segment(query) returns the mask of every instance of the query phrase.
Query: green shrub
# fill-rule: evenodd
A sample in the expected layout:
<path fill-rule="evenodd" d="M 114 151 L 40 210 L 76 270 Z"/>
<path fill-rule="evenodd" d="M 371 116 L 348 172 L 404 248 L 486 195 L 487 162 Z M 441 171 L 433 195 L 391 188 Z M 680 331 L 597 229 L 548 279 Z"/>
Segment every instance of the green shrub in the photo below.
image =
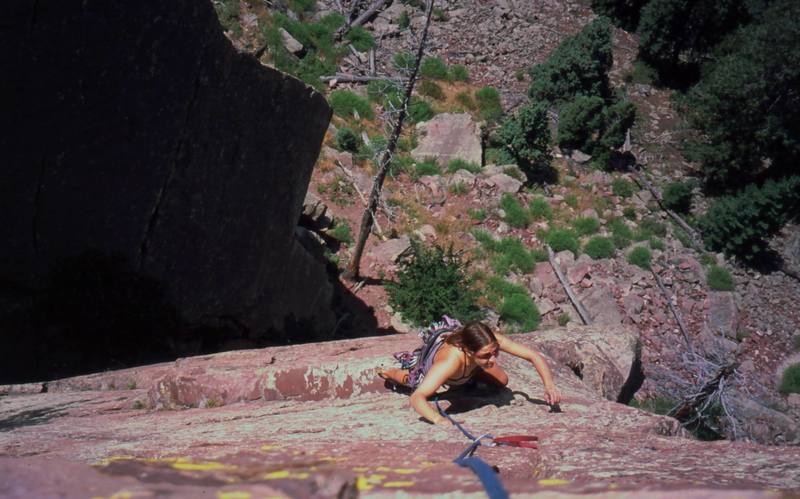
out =
<path fill-rule="evenodd" d="M 476 109 L 476 104 L 470 93 L 465 91 L 463 91 L 456 94 L 455 98 L 457 102 L 467 110 L 472 110 Z"/>
<path fill-rule="evenodd" d="M 505 212 L 505 219 L 508 224 L 516 228 L 526 228 L 530 222 L 530 215 L 529 211 L 523 208 L 515 197 L 508 193 L 504 193 L 501 198 L 500 205 Z"/>
<path fill-rule="evenodd" d="M 354 116 L 353 112 L 357 111 L 362 118 L 373 119 L 374 115 L 372 110 L 368 101 L 354 93 L 346 90 L 336 90 L 329 95 L 329 102 L 331 107 L 336 114 L 344 118 L 351 118 Z"/>
<path fill-rule="evenodd" d="M 545 262 L 549 260 L 548 254 L 546 250 L 541 248 L 530 248 L 530 253 L 535 262 Z"/>
<path fill-rule="evenodd" d="M 717 264 L 717 260 L 715 256 L 711 253 L 702 253 L 699 260 L 701 264 L 706 266 L 715 265 Z"/>
<path fill-rule="evenodd" d="M 290 0 L 288 3 L 289 8 L 299 15 L 311 11 L 316 5 L 316 0 Z"/>
<path fill-rule="evenodd" d="M 528 93 L 532 100 L 558 103 L 570 100 L 577 95 L 607 97 L 609 93 L 609 83 L 607 74 L 612 65 L 611 26 L 607 19 L 601 17 L 585 26 L 583 30 L 576 35 L 568 37 L 553 51 L 544 62 L 533 67 L 530 72 L 531 82 Z"/>
<path fill-rule="evenodd" d="M 498 244 L 497 253 L 491 258 L 491 264 L 494 271 L 500 275 L 504 275 L 511 271 L 523 273 L 527 273 L 531 272 L 536 262 L 532 255 L 517 238 L 510 237 L 502 239 Z"/>
<path fill-rule="evenodd" d="M 436 82 L 429 80 L 422 80 L 420 84 L 419 91 L 421 95 L 427 96 L 437 100 L 443 100 L 445 97 L 444 93 L 441 88 Z"/>
<path fill-rule="evenodd" d="M 642 246 L 637 246 L 628 254 L 627 259 L 628 263 L 635 265 L 643 269 L 648 270 L 651 268 L 651 255 L 650 251 L 646 248 Z"/>
<path fill-rule="evenodd" d="M 334 226 L 327 234 L 337 240 L 343 243 L 348 244 L 352 243 L 352 236 L 351 229 L 349 225 L 346 221 L 342 220 L 336 220 Z"/>
<path fill-rule="evenodd" d="M 554 252 L 559 252 L 565 250 L 570 250 L 575 255 L 579 255 L 579 245 L 578 236 L 573 230 L 564 228 L 553 228 L 548 231 L 545 238 L 546 242 Z"/>
<path fill-rule="evenodd" d="M 653 236 L 652 232 L 640 226 L 636 228 L 633 232 L 633 240 L 639 242 L 643 241 L 648 240 Z"/>
<path fill-rule="evenodd" d="M 357 134 L 352 130 L 348 128 L 342 128 L 338 130 L 335 138 L 335 142 L 338 149 L 355 153 L 359 149 L 361 141 Z"/>
<path fill-rule="evenodd" d="M 478 164 L 461 159 L 453 159 L 448 163 L 447 170 L 448 173 L 454 173 L 459 170 L 463 169 L 475 174 L 482 172 L 482 167 Z"/>
<path fill-rule="evenodd" d="M 298 63 L 293 72 L 295 75 L 309 85 L 319 90 L 323 90 L 324 86 L 319 77 L 330 74 L 336 70 L 335 64 L 320 59 L 315 51 L 309 50 L 305 56 Z"/>
<path fill-rule="evenodd" d="M 411 255 L 400 263 L 400 269 L 397 274 L 397 280 L 386 285 L 390 305 L 401 314 L 404 320 L 415 325 L 426 325 L 446 314 L 456 318 L 463 322 L 483 317 L 476 305 L 478 294 L 474 288 L 472 278 L 466 273 L 466 264 L 450 247 L 446 250 L 438 246 L 427 248 L 414 241 L 411 248 Z"/>
<path fill-rule="evenodd" d="M 612 191 L 614 195 L 623 198 L 627 198 L 631 197 L 634 193 L 634 187 L 633 183 L 623 178 L 615 178 L 612 182 Z"/>
<path fill-rule="evenodd" d="M 541 318 L 538 309 L 525 288 L 508 282 L 500 278 L 494 276 L 487 282 L 487 294 L 490 300 L 500 305 L 498 311 L 500 315 L 501 319 L 520 328 L 525 331 L 530 331 L 534 330 L 538 327 Z"/>
<path fill-rule="evenodd" d="M 408 115 L 412 122 L 421 122 L 430 120 L 435 114 L 430 104 L 422 100 L 412 99 L 408 109 Z"/>
<path fill-rule="evenodd" d="M 529 209 L 531 216 L 534 220 L 551 220 L 553 215 L 552 210 L 549 202 L 544 197 L 534 197 L 529 204 Z"/>
<path fill-rule="evenodd" d="M 540 322 L 540 314 L 535 304 L 529 295 L 525 294 L 513 294 L 504 299 L 499 311 L 500 317 L 504 321 L 517 324 L 525 331 L 532 331 L 537 329 Z"/>
<path fill-rule="evenodd" d="M 593 259 L 613 258 L 615 252 L 615 246 L 613 240 L 607 237 L 595 236 L 586 243 L 583 251 Z"/>
<path fill-rule="evenodd" d="M 469 217 L 474 220 L 481 221 L 485 220 L 487 215 L 486 216 L 486 211 L 483 209 L 476 209 L 470 208 L 467 212 Z"/>
<path fill-rule="evenodd" d="M 699 221 L 700 228 L 707 245 L 714 251 L 722 251 L 728 256 L 737 256 L 748 262 L 767 248 L 766 239 L 777 233 L 784 224 L 800 212 L 800 176 L 793 176 L 777 181 L 769 180 L 760 187 L 751 184 L 735 196 L 720 197 L 712 203 L 707 212 Z"/>
<path fill-rule="evenodd" d="M 570 322 L 571 318 L 569 314 L 565 312 L 562 312 L 562 313 L 558 315 L 557 319 L 559 326 L 563 327 L 567 325 Z"/>
<path fill-rule="evenodd" d="M 564 198 L 564 203 L 573 208 L 577 208 L 579 203 L 579 199 L 577 195 L 573 194 L 567 194 Z"/>
<path fill-rule="evenodd" d="M 405 72 L 409 72 L 413 70 L 416 58 L 415 55 L 409 52 L 396 52 L 393 56 L 392 61 L 393 65 L 398 71 Z"/>
<path fill-rule="evenodd" d="M 410 17 L 407 11 L 402 11 L 398 16 L 395 21 L 398 26 L 401 30 L 407 29 L 410 25 Z"/>
<path fill-rule="evenodd" d="M 661 222 L 654 218 L 649 217 L 642 220 L 639 225 L 640 228 L 654 235 L 661 237 L 666 237 L 667 233 L 667 227 L 665 223 Z"/>
<path fill-rule="evenodd" d="M 785 395 L 792 393 L 800 393 L 800 363 L 794 363 L 784 370 L 778 390 Z"/>
<path fill-rule="evenodd" d="M 614 219 L 609 222 L 608 227 L 611 231 L 614 244 L 618 249 L 623 249 L 630 245 L 633 237 L 633 231 L 620 219 Z"/>
<path fill-rule="evenodd" d="M 465 66 L 461 65 L 454 65 L 450 67 L 450 72 L 449 76 L 452 81 L 460 81 L 465 82 L 469 81 L 469 74 L 468 70 Z"/>
<path fill-rule="evenodd" d="M 440 175 L 440 168 L 438 164 L 434 158 L 425 158 L 425 160 L 416 164 L 414 170 L 414 174 L 413 176 L 415 180 L 422 176 L 429 175 Z"/>
<path fill-rule="evenodd" d="M 657 238 L 655 237 L 651 237 L 649 241 L 649 245 L 651 249 L 656 250 L 664 251 L 666 248 L 665 244 L 662 239 Z"/>
<path fill-rule="evenodd" d="M 492 87 L 487 86 L 480 89 L 475 92 L 475 98 L 481 118 L 490 122 L 497 121 L 503 114 L 500 98 L 500 93 Z"/>
<path fill-rule="evenodd" d="M 375 41 L 371 34 L 365 29 L 359 26 L 353 26 L 348 31 L 346 37 L 357 51 L 364 52 L 368 51 L 375 46 Z"/>
<path fill-rule="evenodd" d="M 707 271 L 707 283 L 710 289 L 718 291 L 733 291 L 735 284 L 731 273 L 725 268 L 715 265 L 711 265 Z"/>
<path fill-rule="evenodd" d="M 421 61 L 419 73 L 420 72 L 421 77 L 442 80 L 447 80 L 448 76 L 447 66 L 445 64 L 439 57 L 426 57 Z"/>
<path fill-rule="evenodd" d="M 401 172 L 409 172 L 413 177 L 416 172 L 415 165 L 415 161 L 412 156 L 396 154 L 391 157 L 388 173 L 393 177 L 397 177 Z"/>
<path fill-rule="evenodd" d="M 486 164 L 505 165 L 516 165 L 516 160 L 507 148 L 487 147 L 484 153 Z M 522 181 L 526 180 L 524 177 Z"/>
<path fill-rule="evenodd" d="M 692 195 L 692 182 L 672 182 L 665 187 L 662 193 L 662 199 L 665 207 L 678 213 L 684 214 L 689 213 L 691 207 Z"/>
<path fill-rule="evenodd" d="M 603 127 L 603 112 L 605 108 L 605 100 L 598 96 L 588 96 L 580 95 L 562 106 L 559 111 L 558 134 L 558 145 L 565 149 L 575 149 L 592 154 L 595 147 L 595 143 L 600 134 Z"/>
<path fill-rule="evenodd" d="M 577 232 L 579 236 L 584 236 L 594 234 L 598 232 L 600 227 L 600 223 L 596 218 L 592 217 L 580 217 L 572 220 L 572 225 Z"/>
<path fill-rule="evenodd" d="M 528 105 L 520 108 L 514 116 L 506 119 L 503 123 L 497 135 L 498 139 L 510 152 L 516 163 L 529 178 L 534 178 L 544 168 L 549 167 L 551 159 L 550 152 L 550 132 L 546 106 L 543 102 L 536 105 Z"/>
<path fill-rule="evenodd" d="M 630 206 L 626 206 L 623 210 L 623 215 L 626 219 L 631 220 L 631 221 L 636 220 L 637 214 L 637 213 L 634 207 Z"/>
<path fill-rule="evenodd" d="M 446 13 L 443 9 L 439 7 L 435 7 L 432 12 L 432 16 L 435 21 L 444 22 L 448 20 L 448 17 Z"/>

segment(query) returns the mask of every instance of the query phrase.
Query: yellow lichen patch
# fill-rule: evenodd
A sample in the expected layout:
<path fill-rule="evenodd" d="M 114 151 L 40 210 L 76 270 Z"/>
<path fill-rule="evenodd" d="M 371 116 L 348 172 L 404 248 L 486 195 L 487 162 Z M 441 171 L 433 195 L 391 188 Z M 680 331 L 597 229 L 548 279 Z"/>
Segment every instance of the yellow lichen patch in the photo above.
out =
<path fill-rule="evenodd" d="M 362 491 L 366 491 L 370 490 L 374 488 L 374 486 L 370 484 L 369 483 L 365 477 L 361 476 L 359 476 L 358 478 L 357 476 L 356 486 L 357 490 Z"/>
<path fill-rule="evenodd" d="M 415 482 L 411 481 L 389 481 L 391 482 L 386 482 L 382 484 L 383 487 L 388 488 L 397 488 L 408 487 L 413 486 Z"/>
<path fill-rule="evenodd" d="M 359 491 L 365 491 L 373 489 L 375 485 L 380 484 L 386 477 L 386 475 L 378 474 L 374 474 L 367 476 L 359 475 L 357 478 L 356 486 Z"/>
<path fill-rule="evenodd" d="M 360 473 L 362 473 L 367 471 L 370 469 L 367 467 L 360 466 L 356 467 L 352 467 L 353 471 Z"/>
<path fill-rule="evenodd" d="M 267 480 L 282 479 L 293 479 L 302 480 L 306 479 L 311 475 L 307 472 L 300 472 L 294 473 L 287 470 L 277 470 L 263 475 L 263 478 Z"/>
<path fill-rule="evenodd" d="M 208 471 L 229 470 L 234 469 L 236 467 L 215 462 L 191 462 L 180 460 L 173 463 L 172 467 L 178 470 L 187 471 Z"/>
<path fill-rule="evenodd" d="M 395 468 L 391 470 L 395 473 L 403 475 L 418 473 L 421 470 L 410 468 Z"/>
<path fill-rule="evenodd" d="M 260 447 L 260 450 L 263 451 L 267 452 L 281 448 L 281 446 L 277 445 L 269 444 L 265 444 Z"/>
<path fill-rule="evenodd" d="M 278 470 L 280 471 L 275 471 L 268 473 L 264 475 L 264 478 L 268 480 L 276 479 L 287 478 L 289 477 L 291 473 L 287 470 Z"/>
<path fill-rule="evenodd" d="M 571 483 L 567 480 L 559 479 L 555 478 L 551 478 L 549 479 L 542 479 L 538 480 L 538 484 L 544 486 L 556 486 L 568 484 Z"/>
<path fill-rule="evenodd" d="M 231 491 L 227 492 L 225 491 L 217 492 L 217 499 L 251 499 L 251 493 L 244 491 Z"/>

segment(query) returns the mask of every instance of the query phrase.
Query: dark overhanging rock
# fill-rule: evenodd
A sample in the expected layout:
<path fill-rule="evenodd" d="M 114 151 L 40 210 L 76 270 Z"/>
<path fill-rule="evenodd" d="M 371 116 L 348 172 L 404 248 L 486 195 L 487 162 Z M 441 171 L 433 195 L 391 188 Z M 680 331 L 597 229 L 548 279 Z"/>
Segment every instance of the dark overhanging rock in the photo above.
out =
<path fill-rule="evenodd" d="M 234 331 L 240 339 L 264 342 L 277 335 L 291 337 L 293 328 L 318 337 L 335 327 L 331 303 L 332 288 L 323 266 L 296 242 L 294 233 L 311 172 L 332 112 L 322 96 L 297 80 L 262 65 L 250 56 L 237 53 L 224 36 L 208 0 L 163 2 L 35 1 L 16 1 L 0 26 L 3 110 L 12 128 L 0 137 L 3 154 L 3 193 L 0 197 L 0 326 L 7 346 L 13 333 L 25 339 L 4 350 L 2 380 L 68 372 L 70 363 L 92 368 L 83 346 L 97 345 L 95 354 L 124 361 L 143 358 L 147 352 L 179 351 L 186 344 L 168 336 L 181 329 L 187 337 L 202 329 Z"/>

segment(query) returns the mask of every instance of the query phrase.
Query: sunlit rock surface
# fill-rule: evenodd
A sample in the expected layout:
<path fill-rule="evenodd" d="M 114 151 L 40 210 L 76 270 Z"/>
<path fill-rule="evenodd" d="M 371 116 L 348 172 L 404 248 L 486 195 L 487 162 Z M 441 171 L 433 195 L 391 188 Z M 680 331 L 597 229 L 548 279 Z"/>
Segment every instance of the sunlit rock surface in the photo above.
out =
<path fill-rule="evenodd" d="M 4 386 L 0 408 L 0 497 L 32 497 L 63 493 L 65 497 L 111 496 L 115 493 L 152 494 L 162 490 L 178 497 L 198 497 L 198 490 L 216 494 L 251 494 L 231 497 L 351 497 L 357 493 L 369 497 L 393 497 L 400 492 L 416 496 L 445 493 L 482 497 L 482 487 L 474 475 L 450 462 L 470 443 L 455 427 L 433 427 L 421 421 L 408 405 L 408 396 L 384 388 L 374 374 L 374 367 L 392 364 L 391 353 L 416 346 L 416 335 L 394 336 L 234 352 L 180 360 L 176 362 L 69 379 L 46 385 L 47 393 L 34 393 L 45 385 Z M 565 395 L 561 413 L 551 413 L 542 400 L 542 384 L 531 366 L 511 356 L 499 360 L 510 376 L 509 389 L 497 392 L 479 390 L 444 393 L 441 397 L 451 413 L 475 434 L 539 436 L 539 449 L 480 447 L 476 455 L 498 468 L 503 483 L 515 497 L 550 497 L 588 493 L 604 497 L 727 497 L 735 490 L 739 497 L 768 497 L 774 489 L 800 491 L 800 449 L 723 441 L 710 443 L 689 439 L 675 420 L 641 411 L 603 398 L 603 388 L 579 379 L 571 368 L 549 358 L 557 383 Z M 524 344 L 544 346 L 534 334 L 514 336 Z M 556 332 L 541 340 L 552 342 Z"/>

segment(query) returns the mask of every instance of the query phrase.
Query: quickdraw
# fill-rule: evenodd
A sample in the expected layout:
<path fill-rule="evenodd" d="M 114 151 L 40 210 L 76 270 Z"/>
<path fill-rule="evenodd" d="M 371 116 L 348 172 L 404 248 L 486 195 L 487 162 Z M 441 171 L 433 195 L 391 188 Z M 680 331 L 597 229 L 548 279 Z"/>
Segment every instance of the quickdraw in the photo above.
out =
<path fill-rule="evenodd" d="M 496 470 L 481 459 L 473 455 L 479 446 L 483 445 L 489 447 L 500 446 L 506 446 L 532 448 L 537 449 L 538 437 L 525 435 L 514 435 L 495 437 L 488 433 L 475 437 L 443 410 L 437 397 L 435 404 L 440 414 L 445 417 L 465 435 L 472 443 L 452 461 L 460 466 L 469 468 L 477 475 L 490 499 L 507 499 L 509 495 L 497 475 Z M 492 442 L 482 444 L 483 439 L 488 439 Z"/>

